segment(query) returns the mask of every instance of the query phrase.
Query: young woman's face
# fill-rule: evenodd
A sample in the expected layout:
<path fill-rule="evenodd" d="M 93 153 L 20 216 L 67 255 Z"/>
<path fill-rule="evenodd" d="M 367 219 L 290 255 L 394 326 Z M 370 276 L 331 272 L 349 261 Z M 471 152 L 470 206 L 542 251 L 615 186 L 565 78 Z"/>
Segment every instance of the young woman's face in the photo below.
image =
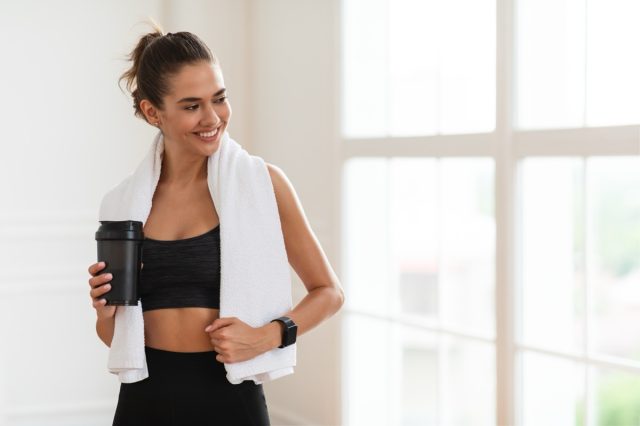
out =
<path fill-rule="evenodd" d="M 207 62 L 201 62 L 197 64 L 183 66 L 177 75 L 173 76 L 170 80 L 170 92 L 164 99 L 164 111 L 158 111 L 160 124 L 167 144 L 174 144 L 179 150 L 186 150 L 199 155 L 209 156 L 218 149 L 221 137 L 228 125 L 232 112 L 227 96 L 222 73 L 220 68 Z M 212 131 L 216 133 L 211 136 Z"/>

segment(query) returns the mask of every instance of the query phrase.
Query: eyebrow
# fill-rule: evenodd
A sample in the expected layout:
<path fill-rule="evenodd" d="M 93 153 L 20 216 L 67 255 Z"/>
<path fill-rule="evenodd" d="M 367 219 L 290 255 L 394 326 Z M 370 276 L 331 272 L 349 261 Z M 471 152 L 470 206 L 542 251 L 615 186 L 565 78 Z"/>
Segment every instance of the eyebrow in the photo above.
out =
<path fill-rule="evenodd" d="M 187 97 L 179 100 L 177 103 L 188 102 L 197 102 L 202 100 L 201 98 L 195 97 Z M 213 97 L 219 96 L 220 95 L 226 92 L 226 88 L 223 88 L 214 94 Z"/>

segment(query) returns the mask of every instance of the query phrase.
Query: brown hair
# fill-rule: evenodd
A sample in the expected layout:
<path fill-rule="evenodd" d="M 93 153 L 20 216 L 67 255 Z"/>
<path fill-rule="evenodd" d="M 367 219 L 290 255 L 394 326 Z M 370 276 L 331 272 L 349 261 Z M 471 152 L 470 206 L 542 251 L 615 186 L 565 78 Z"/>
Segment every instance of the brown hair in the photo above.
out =
<path fill-rule="evenodd" d="M 132 66 L 121 75 L 118 81 L 119 87 L 122 80 L 126 80 L 126 87 L 133 97 L 134 114 L 140 118 L 147 120 L 139 106 L 142 99 L 148 99 L 156 108 L 163 110 L 163 97 L 169 93 L 169 78 L 178 73 L 183 65 L 205 61 L 214 65 L 219 65 L 217 58 L 200 38 L 190 32 L 164 33 L 163 29 L 152 20 L 154 31 L 146 34 L 141 37 L 131 52 L 126 56 L 127 60 L 132 61 Z"/>

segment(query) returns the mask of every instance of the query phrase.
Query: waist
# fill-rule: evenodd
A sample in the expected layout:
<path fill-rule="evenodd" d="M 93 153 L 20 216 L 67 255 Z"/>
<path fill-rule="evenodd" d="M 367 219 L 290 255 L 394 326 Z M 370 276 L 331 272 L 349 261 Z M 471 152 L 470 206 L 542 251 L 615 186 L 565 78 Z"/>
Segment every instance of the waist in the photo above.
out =
<path fill-rule="evenodd" d="M 203 330 L 219 316 L 219 309 L 192 307 L 185 308 L 173 308 L 155 309 L 143 313 L 144 323 L 145 344 L 152 348 L 166 351 L 183 353 L 212 351 L 213 347 L 211 343 L 209 334 Z"/>
<path fill-rule="evenodd" d="M 224 363 L 215 359 L 217 354 L 214 350 L 195 352 L 176 352 L 159 349 L 145 345 L 145 351 L 150 378 L 131 384 L 121 384 L 121 387 L 146 389 L 149 385 L 157 389 L 167 389 L 168 394 L 178 392 L 182 395 L 191 395 L 213 401 L 223 398 L 231 392 L 235 392 L 242 389 L 246 389 L 250 392 L 262 391 L 262 384 L 256 384 L 251 380 L 246 380 L 237 385 L 231 384 L 226 377 L 227 373 Z"/>
<path fill-rule="evenodd" d="M 147 354 L 152 353 L 157 357 L 172 357 L 186 359 L 194 359 L 203 358 L 210 359 L 211 355 L 215 356 L 218 353 L 213 349 L 202 351 L 171 351 L 163 349 L 152 347 L 146 344 L 145 345 L 145 351 Z"/>
<path fill-rule="evenodd" d="M 180 389 L 188 389 L 192 392 L 201 393 L 213 387 L 223 386 L 227 387 L 231 386 L 226 377 L 226 370 L 223 363 L 216 360 L 217 353 L 212 349 L 208 351 L 188 352 L 182 352 L 170 351 L 145 345 L 145 352 L 149 374 L 152 382 L 159 386 L 163 384 L 167 386 L 170 385 L 173 390 Z M 145 381 L 133 384 L 144 386 Z"/>

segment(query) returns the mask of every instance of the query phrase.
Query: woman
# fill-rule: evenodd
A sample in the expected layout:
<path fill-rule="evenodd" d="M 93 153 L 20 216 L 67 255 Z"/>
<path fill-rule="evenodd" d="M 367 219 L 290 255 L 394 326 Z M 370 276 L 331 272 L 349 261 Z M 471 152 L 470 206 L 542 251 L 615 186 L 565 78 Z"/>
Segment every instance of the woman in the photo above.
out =
<path fill-rule="evenodd" d="M 156 26 L 155 31 L 143 36 L 128 58 L 134 63 L 122 76 L 133 95 L 135 114 L 162 131 L 165 145 L 160 178 L 154 194 L 151 211 L 143 229 L 146 238 L 144 244 L 146 266 L 141 270 L 139 292 L 143 307 L 145 349 L 150 377 L 138 382 L 121 384 L 113 425 L 268 425 L 270 421 L 262 385 L 249 380 L 233 386 L 227 379 L 224 364 L 250 359 L 282 345 L 284 325 L 276 321 L 255 329 L 237 318 L 219 318 L 219 219 L 207 185 L 207 159 L 218 149 L 221 136 L 229 124 L 232 113 L 218 60 L 197 36 L 187 32 L 165 34 Z M 266 163 L 274 190 L 289 262 L 306 286 L 308 293 L 297 306 L 285 315 L 297 325 L 297 336 L 302 335 L 338 311 L 344 302 L 342 287 L 308 224 L 294 189 L 281 169 Z M 105 265 L 101 262 L 90 266 L 90 293 L 97 316 L 96 330 L 101 340 L 110 347 L 113 336 L 116 306 L 107 306 L 102 296 L 110 290 L 111 274 L 99 274 Z"/>

